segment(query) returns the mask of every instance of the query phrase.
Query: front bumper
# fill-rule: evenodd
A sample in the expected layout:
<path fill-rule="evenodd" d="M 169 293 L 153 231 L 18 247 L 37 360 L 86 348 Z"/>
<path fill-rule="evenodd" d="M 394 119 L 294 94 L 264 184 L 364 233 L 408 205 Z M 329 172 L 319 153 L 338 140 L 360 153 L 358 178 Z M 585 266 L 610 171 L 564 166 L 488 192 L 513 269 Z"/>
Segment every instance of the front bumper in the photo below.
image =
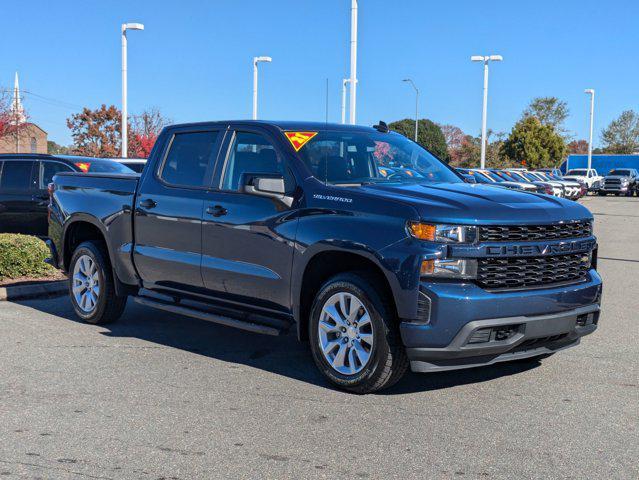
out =
<path fill-rule="evenodd" d="M 420 289 L 430 300 L 430 317 L 428 323 L 404 322 L 400 323 L 400 331 L 413 371 L 424 372 L 466 368 L 546 354 L 578 344 L 581 337 L 593 332 L 597 327 L 601 294 L 601 278 L 592 269 L 586 282 L 547 289 L 492 293 L 473 284 L 423 283 Z"/>

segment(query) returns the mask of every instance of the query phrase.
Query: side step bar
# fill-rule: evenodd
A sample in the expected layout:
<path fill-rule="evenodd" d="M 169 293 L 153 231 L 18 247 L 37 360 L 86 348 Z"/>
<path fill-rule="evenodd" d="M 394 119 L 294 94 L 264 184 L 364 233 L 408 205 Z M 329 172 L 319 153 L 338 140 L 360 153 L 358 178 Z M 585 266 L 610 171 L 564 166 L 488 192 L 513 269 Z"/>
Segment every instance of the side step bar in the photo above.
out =
<path fill-rule="evenodd" d="M 187 316 L 219 324 L 249 331 L 256 333 L 278 336 L 282 331 L 276 328 L 245 321 L 238 320 L 233 318 L 179 305 L 167 303 L 162 301 L 144 297 L 134 297 L 134 301 L 139 304 L 159 309 L 173 313 Z"/>

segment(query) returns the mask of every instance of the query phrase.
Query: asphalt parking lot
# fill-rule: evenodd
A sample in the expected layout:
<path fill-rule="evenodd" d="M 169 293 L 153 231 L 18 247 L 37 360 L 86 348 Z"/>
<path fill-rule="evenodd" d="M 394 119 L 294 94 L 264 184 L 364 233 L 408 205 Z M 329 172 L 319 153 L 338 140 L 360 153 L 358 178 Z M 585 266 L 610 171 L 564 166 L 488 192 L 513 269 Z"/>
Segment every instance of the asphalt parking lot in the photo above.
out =
<path fill-rule="evenodd" d="M 599 239 L 599 269 L 605 281 L 601 327 L 578 347 L 533 364 L 507 364 L 479 369 L 426 375 L 410 374 L 394 388 L 376 395 L 358 396 L 331 389 L 316 370 L 308 350 L 291 336 L 267 337 L 218 326 L 190 318 L 173 316 L 130 303 L 121 321 L 106 328 L 77 322 L 67 297 L 16 303 L 0 302 L 0 478 L 182 479 L 245 478 L 639 478 L 639 198 L 589 197 L 581 201 L 596 215 L 595 231 Z"/>

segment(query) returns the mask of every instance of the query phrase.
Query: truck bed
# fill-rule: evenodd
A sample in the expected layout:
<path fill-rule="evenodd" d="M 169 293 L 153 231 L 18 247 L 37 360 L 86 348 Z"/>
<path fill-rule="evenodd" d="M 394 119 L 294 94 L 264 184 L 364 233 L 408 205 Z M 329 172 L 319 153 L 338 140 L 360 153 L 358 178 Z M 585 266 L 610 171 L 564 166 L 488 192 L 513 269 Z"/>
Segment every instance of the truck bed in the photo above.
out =
<path fill-rule="evenodd" d="M 121 174 L 65 172 L 58 174 L 53 178 L 54 190 L 50 210 L 51 214 L 49 234 L 54 242 L 59 245 L 65 230 L 73 221 L 80 218 L 93 224 L 103 232 L 114 267 L 120 279 L 136 283 L 137 279 L 131 258 L 131 251 L 133 239 L 133 226 L 132 213 L 140 174 Z M 63 210 L 59 205 L 65 205 Z"/>

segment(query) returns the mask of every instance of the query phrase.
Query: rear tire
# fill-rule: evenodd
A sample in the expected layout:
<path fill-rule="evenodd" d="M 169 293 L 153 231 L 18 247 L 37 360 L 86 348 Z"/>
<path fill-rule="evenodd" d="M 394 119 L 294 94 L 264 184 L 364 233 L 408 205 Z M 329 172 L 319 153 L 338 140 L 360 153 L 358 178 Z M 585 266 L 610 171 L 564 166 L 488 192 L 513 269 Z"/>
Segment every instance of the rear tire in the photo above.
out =
<path fill-rule="evenodd" d="M 87 241 L 79 245 L 74 252 L 69 267 L 69 292 L 72 304 L 76 315 L 86 322 L 93 324 L 105 324 L 117 320 L 124 311 L 128 297 L 116 295 L 113 275 L 108 255 L 103 245 L 92 241 Z"/>
<path fill-rule="evenodd" d="M 390 307 L 383 301 L 384 297 L 380 290 L 366 280 L 363 273 L 352 272 L 337 275 L 328 280 L 320 289 L 315 298 L 311 311 L 309 330 L 309 337 L 312 354 L 317 367 L 328 380 L 338 387 L 359 394 L 369 393 L 390 387 L 402 378 L 408 367 L 408 361 L 405 350 L 400 338 L 398 322 Z"/>

